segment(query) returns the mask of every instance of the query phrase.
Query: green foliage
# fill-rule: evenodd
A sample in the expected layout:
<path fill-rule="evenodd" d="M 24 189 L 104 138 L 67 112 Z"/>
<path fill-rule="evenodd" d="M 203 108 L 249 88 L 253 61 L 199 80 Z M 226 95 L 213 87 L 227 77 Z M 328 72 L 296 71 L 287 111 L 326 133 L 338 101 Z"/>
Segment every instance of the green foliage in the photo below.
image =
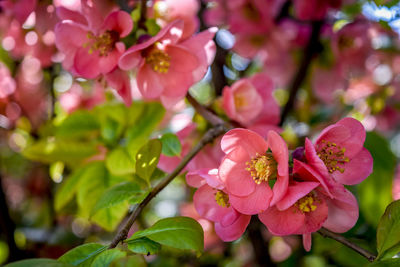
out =
<path fill-rule="evenodd" d="M 184 249 L 193 250 L 198 252 L 202 252 L 204 248 L 204 235 L 203 230 L 199 223 L 195 220 L 191 218 L 187 217 L 174 217 L 160 220 L 151 227 L 141 231 L 134 233 L 131 238 L 127 240 L 129 244 L 129 242 L 139 238 L 146 237 L 151 240 L 167 246 L 179 249 Z"/>
<path fill-rule="evenodd" d="M 157 24 L 155 19 L 148 19 L 145 21 L 145 25 L 149 34 L 153 36 L 155 36 L 160 30 L 161 29 L 159 25 Z"/>
<path fill-rule="evenodd" d="M 374 161 L 373 172 L 369 177 L 358 186 L 360 210 L 370 224 L 377 226 L 379 221 L 379 217 L 384 213 L 386 207 L 392 200 L 392 181 L 394 173 L 396 159 L 390 149 L 387 141 L 385 138 L 374 132 L 369 132 L 366 139 L 365 146 L 371 153 Z"/>
<path fill-rule="evenodd" d="M 392 259 L 387 259 L 380 261 L 373 262 L 373 263 L 369 265 L 367 266 L 380 267 L 396 267 L 400 266 L 400 260 L 399 258 L 396 258 Z"/>
<path fill-rule="evenodd" d="M 158 253 L 161 249 L 161 245 L 160 244 L 145 237 L 144 237 L 136 239 L 130 240 L 127 241 L 127 245 L 130 250 L 136 253 L 145 254 L 154 254 Z"/>
<path fill-rule="evenodd" d="M 136 156 L 136 172 L 140 177 L 149 182 L 151 177 L 157 166 L 161 152 L 162 148 L 162 142 L 158 139 L 152 139 L 147 142 L 138 152 Z"/>
<path fill-rule="evenodd" d="M 145 193 L 143 192 L 138 185 L 132 182 L 124 182 L 122 183 L 110 188 L 103 193 L 100 198 L 97 202 L 92 210 L 93 214 L 97 212 L 102 209 L 109 208 L 119 204 L 125 201 L 129 201 L 132 199 L 136 199 Z"/>
<path fill-rule="evenodd" d="M 74 266 L 86 267 L 91 266 L 92 263 L 95 257 L 107 249 L 107 246 L 100 245 L 100 244 L 93 243 L 89 243 L 74 248 L 71 250 L 67 252 L 58 259 L 58 261 L 62 263 L 66 263 L 70 264 Z"/>
<path fill-rule="evenodd" d="M 390 258 L 400 252 L 400 199 L 390 204 L 386 209 L 378 225 L 377 234 L 377 242 L 378 258 Z"/>
<path fill-rule="evenodd" d="M 114 248 L 115 249 L 111 249 L 104 251 L 95 257 L 91 265 L 91 267 L 103 267 L 112 266 L 112 264 L 111 264 L 114 260 L 122 258 L 126 256 L 126 252 L 122 251 L 118 249 Z"/>
<path fill-rule="evenodd" d="M 119 147 L 108 153 L 108 154 L 106 158 L 106 166 L 110 173 L 114 174 L 115 175 L 120 175 L 133 174 L 135 171 L 135 159 L 127 152 L 125 148 Z"/>
<path fill-rule="evenodd" d="M 142 267 L 147 266 L 146 262 L 141 255 L 133 255 L 131 256 L 125 257 L 117 259 L 112 262 L 112 266 L 115 267 Z"/>
<path fill-rule="evenodd" d="M 65 140 L 54 138 L 49 138 L 44 139 L 40 140 L 26 147 L 22 152 L 25 157 L 31 160 L 46 163 L 51 163 L 61 161 L 72 164 L 80 161 L 93 155 L 97 153 L 96 143 L 90 142 L 86 142 L 75 140 Z"/>
<path fill-rule="evenodd" d="M 55 135 L 59 137 L 71 137 L 69 138 L 87 137 L 93 134 L 100 129 L 100 125 L 97 117 L 88 111 L 84 110 L 78 110 L 67 117 L 62 121 L 58 124 L 55 130 Z"/>
<path fill-rule="evenodd" d="M 28 267 L 26 266 L 33 267 L 69 267 L 74 266 L 67 263 L 59 262 L 55 260 L 51 259 L 39 258 L 41 259 L 30 259 L 14 262 L 10 264 L 5 265 L 4 267 Z"/>
<path fill-rule="evenodd" d="M 179 156 L 181 152 L 182 149 L 181 144 L 177 136 L 171 133 L 166 133 L 161 137 L 162 147 L 162 154 L 166 155 L 167 156 Z"/>

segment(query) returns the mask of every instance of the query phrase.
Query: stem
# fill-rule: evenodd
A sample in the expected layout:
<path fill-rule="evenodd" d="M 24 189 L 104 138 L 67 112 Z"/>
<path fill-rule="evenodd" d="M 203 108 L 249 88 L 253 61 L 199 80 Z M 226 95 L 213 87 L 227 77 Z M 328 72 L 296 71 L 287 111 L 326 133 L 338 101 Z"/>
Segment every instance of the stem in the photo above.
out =
<path fill-rule="evenodd" d="M 327 237 L 335 240 L 339 242 L 352 249 L 364 257 L 369 261 L 372 262 L 376 259 L 375 255 L 353 243 L 344 237 L 339 234 L 332 232 L 325 228 L 322 228 L 317 232 L 324 237 Z"/>
<path fill-rule="evenodd" d="M 252 245 L 255 256 L 256 261 L 260 267 L 269 266 L 269 267 L 276 266 L 276 264 L 272 262 L 269 253 L 268 244 L 269 243 L 264 240 L 261 230 L 262 225 L 258 219 L 254 216 L 252 216 L 251 221 L 249 225 L 247 230 L 248 236 Z"/>
<path fill-rule="evenodd" d="M 225 122 L 215 114 L 208 110 L 194 99 L 190 94 L 187 94 L 186 99 L 187 97 L 188 102 L 194 107 L 197 113 L 198 113 L 214 126 L 222 124 L 226 123 Z"/>
<path fill-rule="evenodd" d="M 206 132 L 200 141 L 196 145 L 182 160 L 179 165 L 175 168 L 173 172 L 166 176 L 162 181 L 158 183 L 142 202 L 137 206 L 129 218 L 127 222 L 124 227 L 120 230 L 113 240 L 109 247 L 110 248 L 115 248 L 119 242 L 125 240 L 131 227 L 137 218 L 148 203 L 161 191 L 180 173 L 194 156 L 206 145 L 211 142 L 217 137 L 223 133 L 228 129 L 223 125 L 220 124 L 211 129 Z"/>
<path fill-rule="evenodd" d="M 315 54 L 319 53 L 321 46 L 319 42 L 320 31 L 324 21 L 313 21 L 312 24 L 312 32 L 308 43 L 306 49 L 305 47 L 304 55 L 300 64 L 298 71 L 291 84 L 289 88 L 289 98 L 283 110 L 281 115 L 280 126 L 282 126 L 285 119 L 289 112 L 293 109 L 297 93 L 306 77 L 309 67 Z"/>

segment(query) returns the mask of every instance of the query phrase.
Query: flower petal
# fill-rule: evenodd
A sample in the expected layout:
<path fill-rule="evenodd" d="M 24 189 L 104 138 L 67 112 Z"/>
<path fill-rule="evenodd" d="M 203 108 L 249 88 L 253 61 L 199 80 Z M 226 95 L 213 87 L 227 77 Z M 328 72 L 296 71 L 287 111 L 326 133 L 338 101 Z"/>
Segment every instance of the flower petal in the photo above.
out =
<path fill-rule="evenodd" d="M 240 197 L 230 194 L 229 199 L 230 204 L 239 212 L 248 215 L 252 215 L 261 213 L 268 209 L 272 196 L 272 191 L 267 183 L 264 182 L 256 186 L 255 191 L 247 196 Z"/>
<path fill-rule="evenodd" d="M 221 149 L 227 154 L 239 147 L 246 151 L 251 158 L 256 156 L 257 153 L 264 154 L 268 150 L 268 146 L 266 141 L 262 137 L 256 133 L 250 130 L 239 128 L 231 130 L 224 135 L 221 141 Z"/>
<path fill-rule="evenodd" d="M 297 210 L 295 206 L 283 211 L 279 211 L 275 206 L 270 208 L 264 212 L 258 215 L 258 216 L 261 221 L 268 229 L 273 235 L 283 236 L 292 234 L 296 232 L 303 226 L 305 219 L 305 215 Z"/>
<path fill-rule="evenodd" d="M 196 191 L 193 197 L 193 201 L 196 209 L 199 215 L 209 220 L 214 222 L 218 222 L 222 220 L 224 216 L 231 212 L 232 212 L 232 208 L 224 207 L 221 206 L 216 202 L 215 195 L 218 191 L 207 185 L 203 185 Z"/>
<path fill-rule="evenodd" d="M 158 74 L 151 69 L 151 67 L 146 64 L 141 63 L 143 64 L 140 68 L 137 75 L 137 82 L 138 88 L 143 97 L 147 99 L 152 99 L 157 97 L 161 94 L 163 90 L 163 86 L 160 82 Z"/>
<path fill-rule="evenodd" d="M 220 238 L 225 242 L 228 242 L 233 241 L 241 237 L 246 229 L 248 224 L 249 224 L 251 217 L 252 216 L 244 215 L 240 215 L 236 221 L 232 224 L 226 227 L 224 227 L 219 223 L 215 223 L 215 231 Z"/>
<path fill-rule="evenodd" d="M 305 196 L 309 193 L 319 185 L 319 183 L 315 182 L 295 182 L 289 186 L 287 191 L 284 197 L 276 204 L 276 208 L 281 211 L 289 208 L 295 204 L 299 199 Z"/>
<path fill-rule="evenodd" d="M 102 27 L 102 29 L 111 31 L 115 31 L 119 33 L 120 37 L 124 37 L 128 35 L 132 30 L 133 26 L 133 22 L 131 17 L 127 12 L 123 11 L 114 11 L 107 16 Z"/>

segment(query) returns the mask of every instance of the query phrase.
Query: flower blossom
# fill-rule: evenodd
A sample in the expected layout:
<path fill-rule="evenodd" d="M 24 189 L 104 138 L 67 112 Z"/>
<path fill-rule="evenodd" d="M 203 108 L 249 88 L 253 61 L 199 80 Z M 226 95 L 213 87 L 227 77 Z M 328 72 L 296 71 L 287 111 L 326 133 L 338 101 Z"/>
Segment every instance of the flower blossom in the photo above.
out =
<path fill-rule="evenodd" d="M 235 209 L 244 214 L 252 215 L 260 213 L 268 209 L 268 207 L 276 204 L 285 195 L 287 188 L 289 179 L 288 156 L 288 149 L 286 144 L 282 138 L 274 131 L 269 131 L 267 141 L 253 131 L 245 129 L 233 129 L 224 135 L 221 142 L 221 148 L 226 154 L 219 168 L 219 175 L 224 184 L 229 195 L 230 203 Z M 275 182 L 271 190 L 270 182 Z"/>
<path fill-rule="evenodd" d="M 218 236 L 225 242 L 232 241 L 238 239 L 244 232 L 252 216 L 241 214 L 231 206 L 229 196 L 226 192 L 223 182 L 218 178 L 218 169 L 203 169 L 197 171 L 188 173 L 186 177 L 188 184 L 200 188 L 198 188 L 193 197 L 194 206 L 199 214 L 206 219 L 215 222 L 215 230 Z"/>
<path fill-rule="evenodd" d="M 119 67 L 124 70 L 129 70 L 133 69 L 137 70 L 137 84 L 138 88 L 145 99 L 153 99 L 160 98 L 165 107 L 171 107 L 184 97 L 189 87 L 202 78 L 206 72 L 214 57 L 215 53 L 215 45 L 212 39 L 216 33 L 216 28 L 211 28 L 196 35 L 186 40 L 182 41 L 183 26 L 183 21 L 178 20 L 171 23 L 165 27 L 155 36 L 141 43 L 135 45 L 128 49 L 121 57 L 119 63 Z"/>

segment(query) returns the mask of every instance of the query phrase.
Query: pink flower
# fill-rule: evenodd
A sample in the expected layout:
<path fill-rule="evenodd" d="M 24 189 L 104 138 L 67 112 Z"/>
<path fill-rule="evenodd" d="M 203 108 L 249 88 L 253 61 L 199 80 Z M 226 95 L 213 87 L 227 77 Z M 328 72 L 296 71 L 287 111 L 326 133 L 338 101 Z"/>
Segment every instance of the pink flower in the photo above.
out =
<path fill-rule="evenodd" d="M 182 36 L 182 39 L 186 39 L 193 35 L 197 31 L 199 27 L 199 20 L 197 16 L 199 9 L 199 4 L 197 0 L 187 0 L 183 1 L 177 0 L 157 0 L 153 6 L 153 16 L 157 19 L 157 23 L 163 27 L 164 27 L 169 23 L 175 20 L 179 19 L 183 20 L 184 24 Z"/>
<path fill-rule="evenodd" d="M 196 172 L 192 172 L 187 178 L 188 184 L 192 184 L 201 185 L 195 193 L 193 197 L 193 201 L 196 209 L 200 216 L 201 216 L 208 220 L 215 222 L 215 230 L 218 236 L 225 242 L 232 241 L 238 239 L 244 232 L 251 219 L 251 216 L 242 214 L 235 210 L 231 205 L 229 197 L 225 190 L 224 185 L 217 175 L 218 169 L 208 170 L 207 175 L 205 170 L 200 171 L 198 177 L 196 177 Z M 203 177 L 204 182 L 200 182 Z"/>
<path fill-rule="evenodd" d="M 360 122 L 352 118 L 345 118 L 324 129 L 316 140 L 314 147 L 307 138 L 305 144 L 305 155 L 309 164 L 320 173 L 325 176 L 329 173 L 336 181 L 342 184 L 352 185 L 360 183 L 371 174 L 373 165 L 373 160 L 371 155 L 368 150 L 363 147 L 366 135 L 365 129 Z"/>
<path fill-rule="evenodd" d="M 16 1 L 10 0 L 5 0 L 0 2 L 0 6 L 6 14 L 17 19 L 20 24 L 23 24 L 28 17 L 35 9 L 37 4 L 37 0 L 20 0 Z"/>
<path fill-rule="evenodd" d="M 98 77 L 101 74 L 107 74 L 114 70 L 117 66 L 118 61 L 125 49 L 125 44 L 119 40 L 126 36 L 131 32 L 133 25 L 132 19 L 129 14 L 123 11 L 115 11 L 110 13 L 103 19 L 98 6 L 94 5 L 90 6 L 86 1 L 82 1 L 82 8 L 81 12 L 72 11 L 62 7 L 57 8 L 57 13 L 62 21 L 57 24 L 55 30 L 57 48 L 66 55 L 63 63 L 63 67 L 77 75 L 90 79 Z"/>
<path fill-rule="evenodd" d="M 14 93 L 16 88 L 16 83 L 14 79 L 13 79 L 9 70 L 4 64 L 0 62 L 0 99 L 6 98 L 10 95 Z"/>
<path fill-rule="evenodd" d="M 70 89 L 66 92 L 61 95 L 59 100 L 61 106 L 66 112 L 71 113 L 77 109 L 82 108 L 90 109 L 95 106 L 105 101 L 104 90 L 103 86 L 99 82 L 95 82 L 91 91 L 90 92 L 84 91 L 82 87 L 77 83 L 73 83 Z"/>
<path fill-rule="evenodd" d="M 316 68 L 313 73 L 312 78 L 312 84 L 313 90 L 315 94 L 318 98 L 324 102 L 324 104 L 331 105 L 335 103 L 337 93 L 340 90 L 345 91 L 347 84 L 346 80 L 342 77 L 339 68 L 330 69 Z"/>
<path fill-rule="evenodd" d="M 226 86 L 223 90 L 223 106 L 229 118 L 230 118 L 246 126 L 261 121 L 268 124 L 278 124 L 280 115 L 279 117 L 280 110 L 278 105 L 272 95 L 273 88 L 273 84 L 270 78 L 264 74 L 257 74 L 250 78 L 243 78 L 236 82 L 230 87 Z"/>
<path fill-rule="evenodd" d="M 230 204 L 241 213 L 250 215 L 259 213 L 267 210 L 270 205 L 273 206 L 285 195 L 287 188 L 289 179 L 288 158 L 288 149 L 286 144 L 282 138 L 274 131 L 269 131 L 267 141 L 253 131 L 245 129 L 233 129 L 224 135 L 221 142 L 221 147 L 226 155 L 219 168 L 219 176 L 224 183 L 230 199 Z M 272 180 L 276 180 L 272 191 L 269 184 Z"/>
<path fill-rule="evenodd" d="M 171 107 L 184 97 L 189 87 L 202 78 L 213 59 L 215 54 L 215 45 L 212 40 L 217 28 L 212 28 L 202 32 L 182 42 L 182 37 L 183 21 L 175 21 L 164 28 L 155 36 L 142 43 L 133 46 L 124 53 L 119 62 L 120 68 L 124 70 L 137 69 L 137 84 L 140 91 L 145 99 L 153 99 L 160 98 L 165 107 Z"/>

